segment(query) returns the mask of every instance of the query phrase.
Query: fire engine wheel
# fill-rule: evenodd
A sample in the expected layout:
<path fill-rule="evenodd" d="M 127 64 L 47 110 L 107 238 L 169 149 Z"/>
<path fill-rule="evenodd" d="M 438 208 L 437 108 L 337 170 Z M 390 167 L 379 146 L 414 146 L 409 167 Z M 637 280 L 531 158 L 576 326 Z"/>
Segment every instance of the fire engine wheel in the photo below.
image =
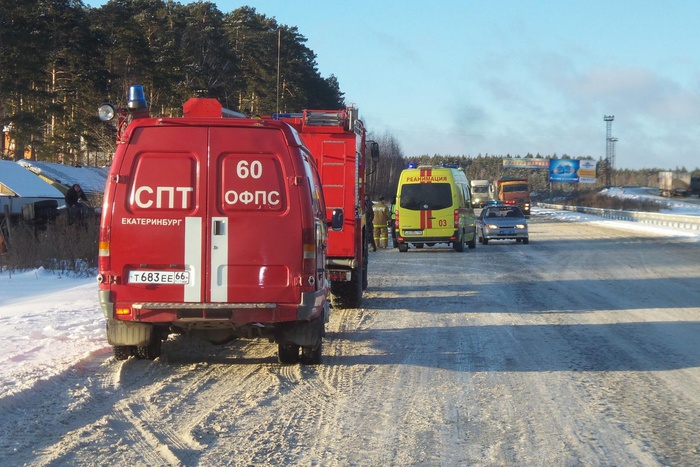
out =
<path fill-rule="evenodd" d="M 363 294 L 362 279 L 363 273 L 362 268 L 352 269 L 351 280 L 349 281 L 331 281 L 331 290 L 332 302 L 335 307 L 346 309 L 357 308 L 360 306 Z"/>
<path fill-rule="evenodd" d="M 398 247 L 399 252 L 407 252 L 409 248 L 407 243 L 400 243 L 399 242 Z"/>
<path fill-rule="evenodd" d="M 300 363 L 310 365 L 320 364 L 322 359 L 322 342 L 320 342 L 315 346 L 302 346 L 301 349 Z"/>
<path fill-rule="evenodd" d="M 113 346 L 113 354 L 115 359 L 119 361 L 127 360 L 130 356 L 134 355 L 135 351 L 135 346 Z"/>
<path fill-rule="evenodd" d="M 294 364 L 299 362 L 299 352 L 300 346 L 295 344 L 278 344 L 278 362 L 282 364 Z"/>

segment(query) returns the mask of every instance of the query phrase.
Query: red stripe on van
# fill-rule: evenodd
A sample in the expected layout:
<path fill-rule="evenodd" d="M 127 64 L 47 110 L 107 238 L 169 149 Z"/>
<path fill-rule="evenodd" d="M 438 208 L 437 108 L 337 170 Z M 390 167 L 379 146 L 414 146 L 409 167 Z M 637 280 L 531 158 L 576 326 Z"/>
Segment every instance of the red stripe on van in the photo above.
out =
<path fill-rule="evenodd" d="M 423 229 L 427 229 L 432 228 L 432 211 L 430 210 L 426 210 L 424 211 L 420 211 L 420 228 Z"/>

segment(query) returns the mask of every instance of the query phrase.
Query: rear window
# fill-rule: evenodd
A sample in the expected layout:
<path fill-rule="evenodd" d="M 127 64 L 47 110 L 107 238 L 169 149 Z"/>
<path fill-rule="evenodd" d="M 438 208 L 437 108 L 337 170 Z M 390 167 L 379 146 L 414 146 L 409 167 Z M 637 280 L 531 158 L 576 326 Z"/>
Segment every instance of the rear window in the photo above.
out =
<path fill-rule="evenodd" d="M 484 217 L 491 217 L 489 218 L 498 217 L 498 218 L 505 217 L 512 218 L 516 217 L 519 218 L 523 218 L 524 216 L 520 208 L 516 206 L 509 206 L 507 207 L 490 207 L 486 209 L 485 208 Z"/>
<path fill-rule="evenodd" d="M 413 210 L 438 210 L 448 208 L 452 206 L 452 200 L 451 185 L 446 183 L 432 183 L 428 184 L 404 184 L 401 191 L 400 204 L 401 208 Z"/>

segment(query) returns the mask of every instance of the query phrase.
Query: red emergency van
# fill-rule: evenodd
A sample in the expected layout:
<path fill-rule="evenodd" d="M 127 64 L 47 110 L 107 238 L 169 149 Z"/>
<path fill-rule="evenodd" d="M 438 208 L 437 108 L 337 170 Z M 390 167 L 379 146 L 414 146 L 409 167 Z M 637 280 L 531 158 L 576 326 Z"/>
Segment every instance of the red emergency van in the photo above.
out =
<path fill-rule="evenodd" d="M 191 99 L 184 105 L 182 118 L 150 118 L 140 86 L 132 89 L 126 110 L 101 105 L 100 118 L 119 117 L 117 148 L 106 185 L 100 229 L 98 275 L 100 302 L 107 321 L 107 337 L 117 359 L 134 357 L 153 359 L 160 355 L 161 343 L 172 332 L 196 335 L 219 344 L 237 337 L 263 337 L 277 343 L 280 363 L 319 363 L 321 356 L 321 344 L 328 315 L 328 282 L 325 259 L 329 223 L 314 158 L 303 145 L 296 131 L 285 123 L 269 120 L 238 118 L 212 99 Z M 342 225 L 342 213 L 337 213 L 336 225 Z"/>

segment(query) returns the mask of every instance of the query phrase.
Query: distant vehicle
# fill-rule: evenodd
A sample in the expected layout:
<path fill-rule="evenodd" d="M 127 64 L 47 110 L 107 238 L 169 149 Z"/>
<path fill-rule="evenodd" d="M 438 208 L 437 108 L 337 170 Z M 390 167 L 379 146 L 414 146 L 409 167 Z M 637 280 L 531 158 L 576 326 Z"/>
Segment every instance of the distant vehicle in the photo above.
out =
<path fill-rule="evenodd" d="M 432 246 L 438 243 L 450 243 L 457 252 L 464 252 L 467 245 L 470 249 L 476 247 L 475 216 L 470 197 L 469 183 L 463 171 L 456 168 L 446 167 L 419 166 L 404 169 L 400 175 L 396 199 L 395 220 L 397 245 L 400 252 L 407 252 L 411 243 L 417 248 Z"/>
<path fill-rule="evenodd" d="M 486 206 L 482 211 L 477 219 L 477 231 L 478 241 L 486 245 L 492 240 L 514 239 L 516 242 L 529 243 L 529 235 L 527 219 L 521 209 L 517 206 L 499 203 Z"/>
<path fill-rule="evenodd" d="M 491 182 L 488 180 L 471 180 L 470 184 L 472 199 L 472 206 L 482 208 L 491 200 L 490 191 Z"/>
<path fill-rule="evenodd" d="M 502 177 L 494 182 L 492 186 L 493 193 L 492 200 L 501 201 L 508 204 L 518 205 L 526 216 L 530 215 L 531 200 L 528 179 L 524 178 Z"/>
<path fill-rule="evenodd" d="M 690 183 L 691 195 L 696 195 L 700 196 L 700 176 L 693 176 Z"/>
<path fill-rule="evenodd" d="M 691 195 L 691 180 L 690 173 L 683 171 L 663 171 L 658 173 L 658 179 L 659 195 L 666 197 L 683 197 Z"/>

